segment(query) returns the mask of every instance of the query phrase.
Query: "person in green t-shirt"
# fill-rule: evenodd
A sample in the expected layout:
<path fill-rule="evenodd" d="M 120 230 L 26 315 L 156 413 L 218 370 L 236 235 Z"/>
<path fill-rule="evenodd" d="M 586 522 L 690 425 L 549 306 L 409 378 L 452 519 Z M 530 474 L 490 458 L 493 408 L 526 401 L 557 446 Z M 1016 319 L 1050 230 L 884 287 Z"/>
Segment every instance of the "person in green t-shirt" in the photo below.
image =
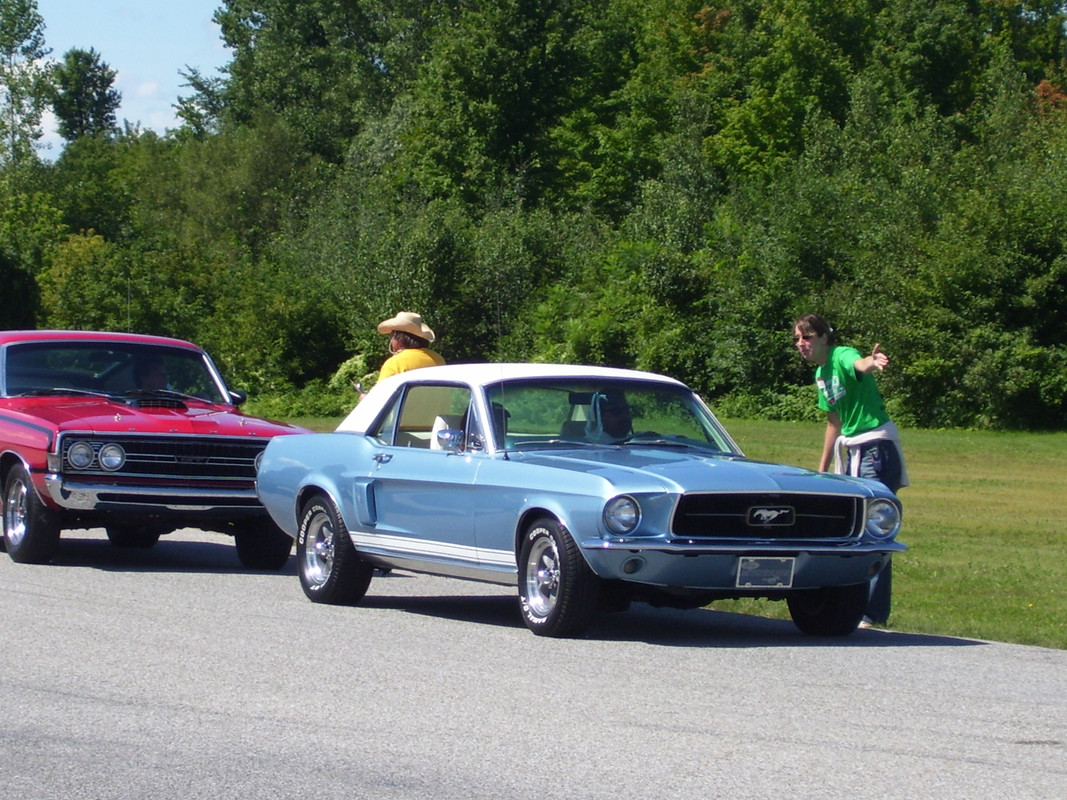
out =
<path fill-rule="evenodd" d="M 799 316 L 794 324 L 794 344 L 805 361 L 815 366 L 815 380 L 818 391 L 818 407 L 827 413 L 827 425 L 818 471 L 834 471 L 879 480 L 895 493 L 908 483 L 898 430 L 886 411 L 883 399 L 872 373 L 884 370 L 890 361 L 877 343 L 869 356 L 864 356 L 855 348 L 837 345 L 833 330 L 826 321 L 814 314 Z M 872 622 L 883 623 L 888 619 L 890 608 L 891 564 L 873 579 L 866 617 Z"/>

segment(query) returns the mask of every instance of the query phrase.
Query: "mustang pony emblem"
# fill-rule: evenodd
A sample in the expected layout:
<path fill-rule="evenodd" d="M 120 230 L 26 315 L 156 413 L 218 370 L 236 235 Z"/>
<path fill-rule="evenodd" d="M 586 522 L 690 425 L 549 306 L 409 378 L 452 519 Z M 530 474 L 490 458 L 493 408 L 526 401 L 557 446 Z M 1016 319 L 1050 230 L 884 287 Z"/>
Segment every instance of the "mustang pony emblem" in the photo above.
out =
<path fill-rule="evenodd" d="M 774 524 L 785 525 L 792 524 L 793 520 L 793 509 L 790 507 L 780 507 L 774 508 L 763 507 L 750 509 L 749 514 L 749 524 L 766 525 Z"/>

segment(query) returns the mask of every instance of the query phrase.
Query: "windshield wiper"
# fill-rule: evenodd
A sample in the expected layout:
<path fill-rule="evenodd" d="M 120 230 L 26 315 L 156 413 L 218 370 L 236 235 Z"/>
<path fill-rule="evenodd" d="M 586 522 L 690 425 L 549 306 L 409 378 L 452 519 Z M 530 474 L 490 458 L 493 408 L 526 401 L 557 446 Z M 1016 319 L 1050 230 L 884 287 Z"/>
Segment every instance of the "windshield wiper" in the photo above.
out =
<path fill-rule="evenodd" d="M 571 448 L 580 448 L 599 447 L 604 445 L 582 440 L 569 440 L 555 438 L 551 439 L 544 439 L 524 440 L 515 443 L 507 450 L 518 450 L 552 448 L 556 449 Z"/>
<path fill-rule="evenodd" d="M 36 388 L 21 392 L 18 396 L 22 397 L 45 396 L 62 396 L 67 395 L 95 397 L 110 400 L 114 400 L 113 396 L 103 392 L 98 391 L 63 387 L 56 387 L 54 388 Z"/>
<path fill-rule="evenodd" d="M 709 449 L 714 452 L 722 452 L 721 450 L 710 445 L 685 439 L 669 437 L 645 438 L 639 434 L 617 442 L 621 445 L 643 445 L 659 447 L 664 447 L 683 448 L 687 449 L 692 448 L 704 450 Z"/>

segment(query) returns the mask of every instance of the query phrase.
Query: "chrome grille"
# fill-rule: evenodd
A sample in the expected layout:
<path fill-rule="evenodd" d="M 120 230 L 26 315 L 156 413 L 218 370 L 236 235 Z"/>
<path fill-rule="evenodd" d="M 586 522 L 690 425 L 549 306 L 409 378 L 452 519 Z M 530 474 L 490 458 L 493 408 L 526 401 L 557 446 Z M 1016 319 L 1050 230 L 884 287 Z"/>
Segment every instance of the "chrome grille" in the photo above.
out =
<path fill-rule="evenodd" d="M 681 498 L 672 523 L 672 531 L 675 536 L 693 539 L 751 539 L 768 540 L 829 539 L 840 540 L 859 536 L 862 530 L 863 498 L 834 495 L 771 493 L 737 494 L 708 494 L 687 494 Z"/>
<path fill-rule="evenodd" d="M 256 472 L 256 459 L 268 443 L 269 439 L 201 436 L 142 436 L 132 435 L 100 436 L 72 435 L 64 438 L 60 445 L 64 472 L 69 476 L 94 476 L 111 478 L 143 479 L 164 478 L 169 480 L 212 481 L 254 480 Z M 88 441 L 97 455 L 104 444 L 113 443 L 121 445 L 127 454 L 125 464 L 117 471 L 104 470 L 96 457 L 87 469 L 76 469 L 69 463 L 68 454 L 71 445 L 80 441 Z"/>

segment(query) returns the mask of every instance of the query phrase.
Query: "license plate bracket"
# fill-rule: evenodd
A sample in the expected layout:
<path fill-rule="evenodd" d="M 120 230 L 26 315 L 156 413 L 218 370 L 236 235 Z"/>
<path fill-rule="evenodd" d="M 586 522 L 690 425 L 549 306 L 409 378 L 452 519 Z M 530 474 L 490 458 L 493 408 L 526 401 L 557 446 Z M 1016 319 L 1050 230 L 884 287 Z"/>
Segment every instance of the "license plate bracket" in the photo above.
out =
<path fill-rule="evenodd" d="M 736 582 L 736 588 L 747 589 L 787 589 L 792 588 L 796 557 L 740 557 L 738 563 L 738 568 Z"/>

